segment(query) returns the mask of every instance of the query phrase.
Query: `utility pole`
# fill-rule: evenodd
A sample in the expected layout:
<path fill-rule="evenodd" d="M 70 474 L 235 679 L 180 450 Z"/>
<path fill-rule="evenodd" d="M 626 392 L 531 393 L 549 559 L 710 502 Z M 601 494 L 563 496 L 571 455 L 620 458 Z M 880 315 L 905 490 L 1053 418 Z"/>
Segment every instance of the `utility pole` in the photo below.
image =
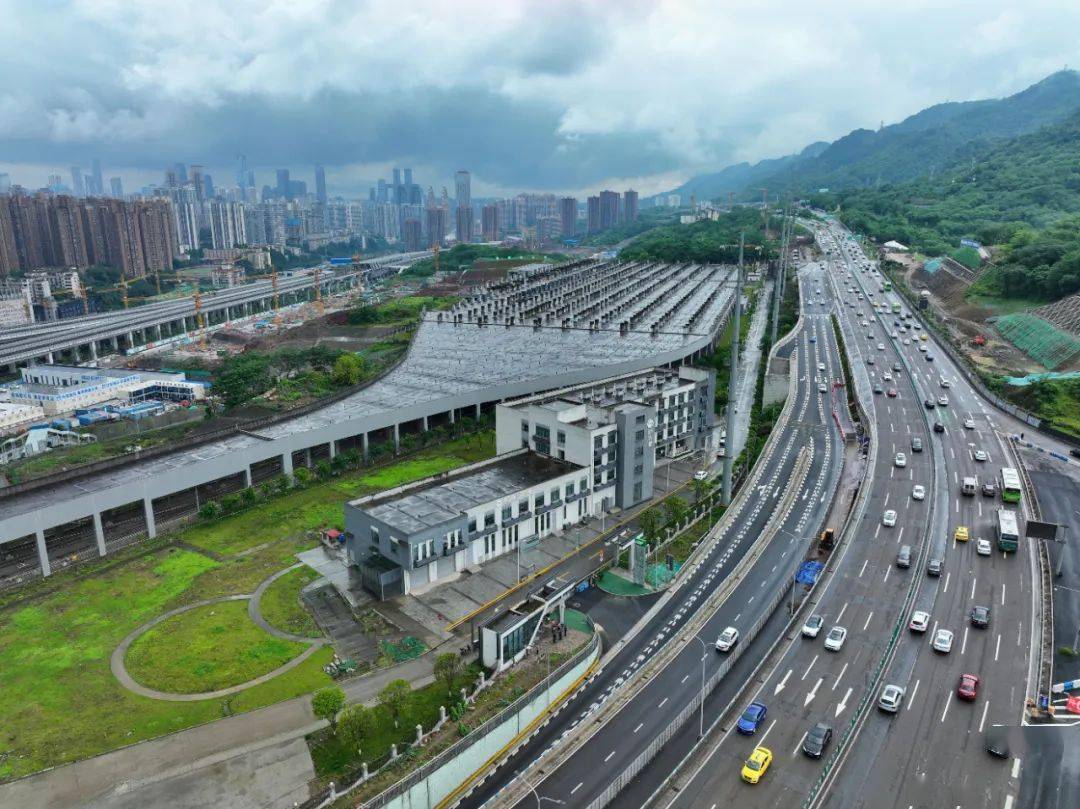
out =
<path fill-rule="evenodd" d="M 726 507 L 731 503 L 732 477 L 732 469 L 734 457 L 735 413 L 736 392 L 738 373 L 741 297 L 744 282 L 743 273 L 744 243 L 745 233 L 740 232 L 739 259 L 733 311 L 731 350 L 731 360 L 726 417 L 726 428 L 722 491 L 722 504 Z"/>
<path fill-rule="evenodd" d="M 785 217 L 782 232 L 777 274 L 774 283 L 774 290 L 770 345 L 774 345 L 777 339 L 780 304 L 784 296 L 787 266 L 787 258 L 789 230 L 788 226 L 789 220 Z"/>

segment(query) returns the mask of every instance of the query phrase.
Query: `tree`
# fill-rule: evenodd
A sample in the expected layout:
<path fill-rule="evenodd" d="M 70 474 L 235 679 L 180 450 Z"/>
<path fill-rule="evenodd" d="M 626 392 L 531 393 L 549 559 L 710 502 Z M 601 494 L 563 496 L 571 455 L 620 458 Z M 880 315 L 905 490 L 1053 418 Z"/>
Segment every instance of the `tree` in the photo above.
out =
<path fill-rule="evenodd" d="M 364 361 L 358 354 L 346 353 L 338 357 L 333 364 L 332 378 L 334 383 L 339 386 L 353 386 L 359 383 L 364 373 Z"/>
<path fill-rule="evenodd" d="M 681 498 L 677 496 L 671 496 L 664 501 L 664 509 L 668 519 L 668 526 L 674 528 L 682 524 L 686 517 L 688 512 L 688 508 L 686 502 Z"/>
<path fill-rule="evenodd" d="M 447 652 L 437 656 L 434 666 L 434 678 L 446 686 L 448 694 L 452 697 L 455 683 L 461 672 L 462 666 L 460 655 L 451 652 Z"/>
<path fill-rule="evenodd" d="M 710 483 L 706 480 L 693 479 L 692 486 L 695 496 L 695 503 L 700 503 L 710 490 Z"/>
<path fill-rule="evenodd" d="M 652 543 L 658 539 L 660 529 L 662 525 L 662 516 L 659 510 L 655 507 L 650 507 L 639 514 L 638 519 L 638 523 L 647 542 Z"/>
<path fill-rule="evenodd" d="M 396 679 L 391 681 L 379 692 L 378 697 L 379 704 L 385 708 L 393 719 L 395 727 L 398 727 L 398 721 L 412 694 L 410 683 L 403 679 Z"/>
<path fill-rule="evenodd" d="M 340 687 L 331 686 L 318 689 L 312 696 L 312 710 L 316 717 L 327 720 L 331 726 L 332 730 L 336 733 L 336 720 L 338 712 L 345 706 L 345 693 Z"/>
<path fill-rule="evenodd" d="M 306 467 L 301 466 L 295 468 L 293 472 L 293 476 L 298 486 L 304 486 L 311 482 L 313 476 L 311 471 Z"/>
<path fill-rule="evenodd" d="M 376 726 L 376 718 L 371 710 L 361 703 L 346 706 L 338 718 L 338 734 L 347 745 L 353 749 L 359 748 L 363 739 L 371 734 Z"/>

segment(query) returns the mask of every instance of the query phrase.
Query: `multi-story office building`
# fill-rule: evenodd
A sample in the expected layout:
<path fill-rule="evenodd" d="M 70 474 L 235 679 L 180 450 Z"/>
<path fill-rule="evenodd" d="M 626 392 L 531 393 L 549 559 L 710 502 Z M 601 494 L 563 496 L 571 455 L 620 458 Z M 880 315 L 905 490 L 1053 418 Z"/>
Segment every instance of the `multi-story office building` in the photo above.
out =
<path fill-rule="evenodd" d="M 483 206 L 482 213 L 482 240 L 488 242 L 499 241 L 502 237 L 502 232 L 500 226 L 500 207 L 496 204 L 488 204 Z"/>
<path fill-rule="evenodd" d="M 347 550 L 350 562 L 359 568 L 363 586 L 382 600 L 457 576 L 466 568 L 515 551 L 524 543 L 533 544 L 596 513 L 588 476 L 581 466 L 519 448 L 511 452 L 443 475 L 422 480 L 386 492 L 348 502 L 344 507 Z"/>
<path fill-rule="evenodd" d="M 83 175 L 81 167 L 76 166 L 72 166 L 70 170 L 72 181 L 72 191 L 75 196 L 81 197 L 85 196 L 85 187 Z"/>
<path fill-rule="evenodd" d="M 120 177 L 112 177 L 110 180 L 110 195 L 115 198 L 120 199 L 124 198 L 122 180 Z"/>
<path fill-rule="evenodd" d="M 424 246 L 421 221 L 417 218 L 406 218 L 403 224 L 402 237 L 405 252 L 416 252 L 424 249 Z"/>
<path fill-rule="evenodd" d="M 92 187 L 87 189 L 88 193 L 98 196 L 104 196 L 104 189 L 103 174 L 100 159 L 94 157 L 92 161 L 91 174 Z"/>
<path fill-rule="evenodd" d="M 559 209 L 561 225 L 561 231 L 563 238 L 573 238 L 577 232 L 577 200 L 573 197 L 565 197 L 559 200 Z"/>
<path fill-rule="evenodd" d="M 438 205 L 437 207 L 429 207 L 425 209 L 427 233 L 427 247 L 444 246 L 445 238 L 447 227 L 447 209 Z"/>
<path fill-rule="evenodd" d="M 625 508 L 652 497 L 653 469 L 656 462 L 707 449 L 714 424 L 715 371 L 684 366 L 674 370 L 659 368 L 498 404 L 496 411 L 496 452 L 501 454 L 522 447 L 587 468 L 592 490 L 605 510 L 615 506 Z"/>
<path fill-rule="evenodd" d="M 316 197 L 317 202 L 325 205 L 328 200 L 326 186 L 325 170 L 323 166 L 317 165 L 315 171 Z"/>
<path fill-rule="evenodd" d="M 459 204 L 456 213 L 456 228 L 457 242 L 467 244 L 473 242 L 474 232 L 474 213 L 471 205 L 467 205 L 463 206 Z"/>
<path fill-rule="evenodd" d="M 471 181 L 470 172 L 463 170 L 458 170 L 455 175 L 455 201 L 458 208 L 471 206 Z"/>
<path fill-rule="evenodd" d="M 623 195 L 623 208 L 622 215 L 623 221 L 628 222 L 636 221 L 638 219 L 639 203 L 638 193 L 633 190 L 626 190 Z"/>
<path fill-rule="evenodd" d="M 617 192 L 606 190 L 600 192 L 599 198 L 600 212 L 600 229 L 602 230 L 614 227 L 619 223 L 620 200 Z"/>
<path fill-rule="evenodd" d="M 245 207 L 242 203 L 210 201 L 211 246 L 215 249 L 224 249 L 231 248 L 249 243 L 246 232 Z"/>
<path fill-rule="evenodd" d="M 602 230 L 600 207 L 600 196 L 589 196 L 587 199 L 587 229 L 588 233 L 594 233 Z"/>

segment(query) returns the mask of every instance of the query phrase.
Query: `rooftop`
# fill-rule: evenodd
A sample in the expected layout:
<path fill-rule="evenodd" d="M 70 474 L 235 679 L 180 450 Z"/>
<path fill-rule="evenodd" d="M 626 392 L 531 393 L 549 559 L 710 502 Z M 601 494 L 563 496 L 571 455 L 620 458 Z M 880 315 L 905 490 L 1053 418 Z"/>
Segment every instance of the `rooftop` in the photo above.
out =
<path fill-rule="evenodd" d="M 581 469 L 579 466 L 527 451 L 520 451 L 497 458 L 479 468 L 474 466 L 456 475 L 452 473 L 428 478 L 394 492 L 351 501 L 350 505 L 361 509 L 386 524 L 407 534 L 445 523 L 469 509 L 515 494 L 522 490 Z"/>

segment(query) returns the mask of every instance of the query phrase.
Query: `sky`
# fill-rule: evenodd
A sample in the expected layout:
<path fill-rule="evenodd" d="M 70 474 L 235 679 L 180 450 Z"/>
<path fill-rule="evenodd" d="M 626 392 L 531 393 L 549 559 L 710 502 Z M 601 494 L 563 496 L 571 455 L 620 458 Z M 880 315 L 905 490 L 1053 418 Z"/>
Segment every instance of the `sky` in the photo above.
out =
<path fill-rule="evenodd" d="M 236 154 L 245 154 L 259 184 L 273 184 L 273 169 L 287 166 L 313 189 L 313 164 L 325 164 L 330 193 L 357 197 L 395 165 L 412 166 L 417 183 L 452 189 L 455 169 L 472 171 L 474 196 L 507 195 L 527 190 L 584 193 L 633 187 L 644 195 L 669 189 L 695 174 L 797 151 L 815 140 L 832 140 L 855 128 L 895 122 L 933 103 L 1009 95 L 1063 67 L 1080 65 L 1080 2 L 949 2 L 855 0 L 694 2 L 690 0 L 525 0 L 417 2 L 413 0 L 209 0 L 0 0 L 6 45 L 0 58 L 0 170 L 30 188 L 99 156 L 106 177 L 120 175 L 128 191 L 162 179 L 164 166 L 177 162 L 205 164 L 219 186 L 232 184 Z"/>

